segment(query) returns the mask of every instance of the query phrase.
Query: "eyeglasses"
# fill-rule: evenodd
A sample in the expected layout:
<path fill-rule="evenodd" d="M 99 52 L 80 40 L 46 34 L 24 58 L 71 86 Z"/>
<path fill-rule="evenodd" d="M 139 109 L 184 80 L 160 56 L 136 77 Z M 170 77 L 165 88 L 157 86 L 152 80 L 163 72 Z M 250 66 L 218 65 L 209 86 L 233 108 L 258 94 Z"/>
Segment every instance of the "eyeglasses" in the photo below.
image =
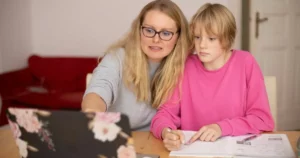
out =
<path fill-rule="evenodd" d="M 149 38 L 153 38 L 156 34 L 158 34 L 160 39 L 166 41 L 167 41 L 171 40 L 174 34 L 179 32 L 180 31 L 174 32 L 176 33 L 169 31 L 164 30 L 160 31 L 157 31 L 150 27 L 147 27 L 141 26 L 143 35 Z"/>

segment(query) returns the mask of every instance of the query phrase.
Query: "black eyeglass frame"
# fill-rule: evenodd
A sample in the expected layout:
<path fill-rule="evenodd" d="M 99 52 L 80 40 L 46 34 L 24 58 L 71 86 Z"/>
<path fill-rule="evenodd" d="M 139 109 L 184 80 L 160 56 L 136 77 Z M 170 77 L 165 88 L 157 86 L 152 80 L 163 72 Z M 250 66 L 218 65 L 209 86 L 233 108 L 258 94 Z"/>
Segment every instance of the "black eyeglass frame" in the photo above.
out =
<path fill-rule="evenodd" d="M 164 41 L 170 41 L 173 37 L 174 35 L 180 32 L 180 30 L 176 31 L 177 32 L 167 31 L 167 32 L 171 33 L 172 37 L 171 35 L 170 39 L 166 40 L 161 38 L 161 37 L 160 33 L 165 31 L 167 30 L 157 31 L 154 29 L 150 27 L 142 26 L 141 27 L 141 31 L 144 36 L 150 38 L 152 38 L 156 36 L 157 33 L 159 37 L 159 38 Z M 151 29 L 155 32 L 153 36 L 149 36 L 145 35 L 144 31 L 142 31 L 146 28 Z"/>

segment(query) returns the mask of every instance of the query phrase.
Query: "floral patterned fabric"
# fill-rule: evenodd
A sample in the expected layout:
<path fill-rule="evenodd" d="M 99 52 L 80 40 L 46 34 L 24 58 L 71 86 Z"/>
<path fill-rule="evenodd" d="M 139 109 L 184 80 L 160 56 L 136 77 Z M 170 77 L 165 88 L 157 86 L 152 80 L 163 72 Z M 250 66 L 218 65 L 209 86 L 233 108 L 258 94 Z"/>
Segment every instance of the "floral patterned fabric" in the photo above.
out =
<path fill-rule="evenodd" d="M 10 128 L 11 128 L 18 147 L 21 158 L 39 158 L 66 157 L 79 158 L 83 157 L 108 158 L 136 158 L 136 154 L 134 149 L 128 117 L 119 113 L 86 113 L 71 111 L 47 111 L 35 109 L 29 109 L 9 108 L 7 112 Z"/>

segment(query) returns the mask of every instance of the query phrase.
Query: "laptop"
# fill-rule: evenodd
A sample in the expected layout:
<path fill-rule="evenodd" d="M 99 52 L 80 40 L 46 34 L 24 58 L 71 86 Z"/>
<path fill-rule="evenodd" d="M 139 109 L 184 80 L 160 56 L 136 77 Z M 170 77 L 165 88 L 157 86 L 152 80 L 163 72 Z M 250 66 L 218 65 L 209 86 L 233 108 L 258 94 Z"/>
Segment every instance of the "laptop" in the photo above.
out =
<path fill-rule="evenodd" d="M 132 158 L 141 157 L 160 157 L 157 155 L 152 155 L 136 154 L 134 147 L 128 116 L 120 113 L 105 112 L 93 113 L 85 113 L 77 111 L 65 111 L 61 110 L 57 111 L 22 108 L 8 108 L 7 113 L 8 121 L 17 145 L 19 149 L 20 156 L 26 158 L 89 158 L 109 158 L 128 157 Z"/>

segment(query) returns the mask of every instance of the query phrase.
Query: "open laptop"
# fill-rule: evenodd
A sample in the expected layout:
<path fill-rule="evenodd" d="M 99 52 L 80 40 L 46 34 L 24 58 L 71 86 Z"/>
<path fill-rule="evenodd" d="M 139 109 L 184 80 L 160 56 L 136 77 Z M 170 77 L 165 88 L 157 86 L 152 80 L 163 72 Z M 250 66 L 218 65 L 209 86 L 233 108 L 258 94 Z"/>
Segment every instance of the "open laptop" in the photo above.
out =
<path fill-rule="evenodd" d="M 133 140 L 128 117 L 126 115 L 119 113 L 85 113 L 77 111 L 47 111 L 35 109 L 21 108 L 9 108 L 7 111 L 8 120 L 21 156 L 25 158 L 61 158 L 97 158 L 138 157 L 157 157 L 159 156 L 150 155 L 136 154 L 133 145 Z"/>

